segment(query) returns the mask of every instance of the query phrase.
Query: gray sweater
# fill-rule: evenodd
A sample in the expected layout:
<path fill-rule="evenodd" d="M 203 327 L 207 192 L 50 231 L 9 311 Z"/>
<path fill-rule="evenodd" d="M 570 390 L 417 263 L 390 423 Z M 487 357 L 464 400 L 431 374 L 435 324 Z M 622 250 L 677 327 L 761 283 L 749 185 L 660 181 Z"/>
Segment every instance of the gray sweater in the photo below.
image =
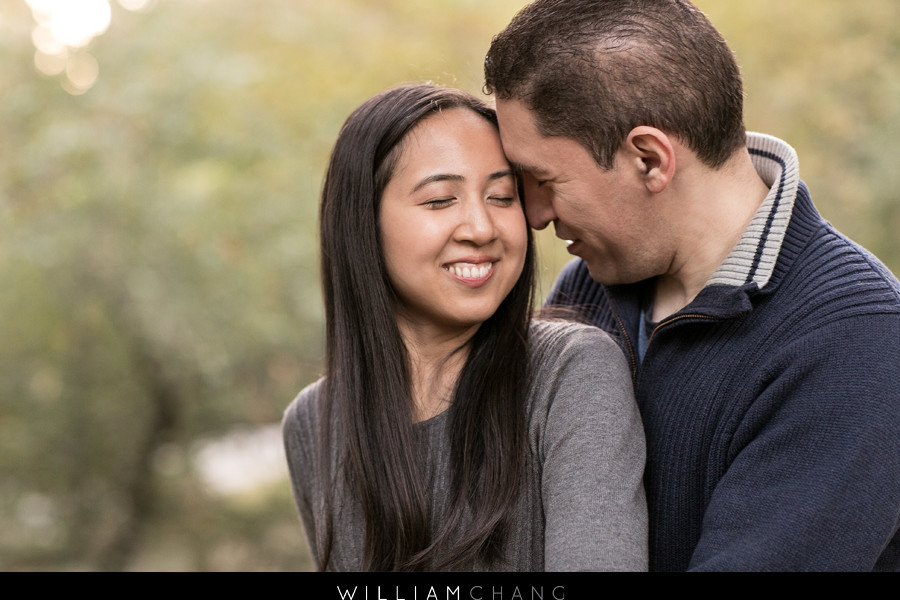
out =
<path fill-rule="evenodd" d="M 534 321 L 531 331 L 532 384 L 529 392 L 527 472 L 501 562 L 471 565 L 471 569 L 499 571 L 584 570 L 647 570 L 647 514 L 642 480 L 645 458 L 644 436 L 625 359 L 618 347 L 602 330 L 572 323 Z M 314 464 L 320 380 L 304 389 L 286 411 L 283 424 L 285 446 L 294 495 L 313 555 L 317 555 L 315 528 L 321 525 L 322 482 L 317 479 Z M 422 471 L 429 485 L 430 515 L 442 515 L 449 500 L 449 443 L 447 432 L 447 411 L 415 426 Z M 362 517 L 352 499 L 347 499 L 336 520 L 331 569 L 358 571 L 361 562 L 364 532 Z"/>

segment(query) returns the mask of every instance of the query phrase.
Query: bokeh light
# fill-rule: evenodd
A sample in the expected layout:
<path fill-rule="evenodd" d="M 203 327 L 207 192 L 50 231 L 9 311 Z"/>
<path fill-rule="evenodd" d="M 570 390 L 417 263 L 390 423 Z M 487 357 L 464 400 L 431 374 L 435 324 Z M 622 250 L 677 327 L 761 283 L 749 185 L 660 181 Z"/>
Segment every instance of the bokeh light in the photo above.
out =
<path fill-rule="evenodd" d="M 36 23 L 32 33 L 32 40 L 36 49 L 34 61 L 35 67 L 42 75 L 53 76 L 65 74 L 65 79 L 60 83 L 66 91 L 74 95 L 82 94 L 93 86 L 99 75 L 99 65 L 95 57 L 84 50 L 94 38 L 105 33 L 111 23 L 111 8 L 108 0 L 26 0 Z M 128 10 L 144 9 L 149 4 L 146 0 L 119 1 Z"/>
<path fill-rule="evenodd" d="M 73 48 L 85 47 L 95 37 L 105 32 L 109 26 L 111 18 L 111 10 L 108 0 L 26 0 L 39 27 L 45 29 L 58 43 Z"/>
<path fill-rule="evenodd" d="M 97 60 L 89 53 L 83 52 L 74 55 L 68 59 L 66 66 L 67 81 L 63 86 L 69 93 L 76 95 L 85 92 L 93 86 L 99 74 L 99 66 Z"/>
<path fill-rule="evenodd" d="M 118 0 L 118 3 L 124 8 L 131 11 L 142 11 L 147 9 L 153 4 L 155 0 Z"/>

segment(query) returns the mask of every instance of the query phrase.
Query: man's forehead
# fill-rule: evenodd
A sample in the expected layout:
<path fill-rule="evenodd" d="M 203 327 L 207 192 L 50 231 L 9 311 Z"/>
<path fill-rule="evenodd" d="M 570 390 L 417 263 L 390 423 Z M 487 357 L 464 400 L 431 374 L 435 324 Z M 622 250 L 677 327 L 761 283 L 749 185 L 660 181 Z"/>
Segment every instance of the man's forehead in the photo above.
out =
<path fill-rule="evenodd" d="M 531 111 L 522 101 L 514 99 L 501 100 L 497 99 L 497 117 L 500 127 L 500 139 L 503 144 L 503 149 L 511 165 L 518 171 L 526 171 L 530 173 L 542 172 L 545 170 L 540 159 L 545 138 L 539 134 Z"/>
<path fill-rule="evenodd" d="M 496 108 L 498 119 L 502 122 L 513 123 L 528 130 L 532 130 L 536 131 L 536 127 L 533 114 L 526 104 L 519 100 L 512 98 L 508 99 L 496 99 Z"/>

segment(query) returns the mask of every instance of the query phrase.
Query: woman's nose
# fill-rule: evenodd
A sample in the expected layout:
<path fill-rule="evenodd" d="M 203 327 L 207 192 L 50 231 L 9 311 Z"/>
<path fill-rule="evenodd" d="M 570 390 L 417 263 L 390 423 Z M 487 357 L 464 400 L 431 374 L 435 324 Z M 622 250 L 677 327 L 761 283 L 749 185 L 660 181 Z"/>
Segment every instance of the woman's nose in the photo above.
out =
<path fill-rule="evenodd" d="M 484 245 L 496 238 L 496 229 L 490 211 L 484 200 L 477 198 L 465 203 L 464 209 L 461 213 L 461 220 L 457 230 L 458 240 L 471 242 L 478 245 Z"/>

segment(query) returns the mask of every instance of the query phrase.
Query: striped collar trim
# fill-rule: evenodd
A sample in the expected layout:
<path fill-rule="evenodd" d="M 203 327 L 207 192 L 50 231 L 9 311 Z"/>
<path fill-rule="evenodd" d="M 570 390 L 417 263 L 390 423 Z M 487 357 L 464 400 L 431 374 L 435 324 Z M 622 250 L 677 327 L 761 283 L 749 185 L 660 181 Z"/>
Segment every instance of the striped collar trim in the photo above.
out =
<path fill-rule="evenodd" d="M 738 286 L 755 283 L 760 290 L 769 282 L 774 271 L 792 212 L 799 185 L 799 169 L 797 155 L 793 148 L 778 138 L 762 134 L 747 132 L 747 144 L 751 159 L 759 175 L 770 188 L 769 193 L 734 248 L 708 281 L 706 287 L 715 285 Z"/>

